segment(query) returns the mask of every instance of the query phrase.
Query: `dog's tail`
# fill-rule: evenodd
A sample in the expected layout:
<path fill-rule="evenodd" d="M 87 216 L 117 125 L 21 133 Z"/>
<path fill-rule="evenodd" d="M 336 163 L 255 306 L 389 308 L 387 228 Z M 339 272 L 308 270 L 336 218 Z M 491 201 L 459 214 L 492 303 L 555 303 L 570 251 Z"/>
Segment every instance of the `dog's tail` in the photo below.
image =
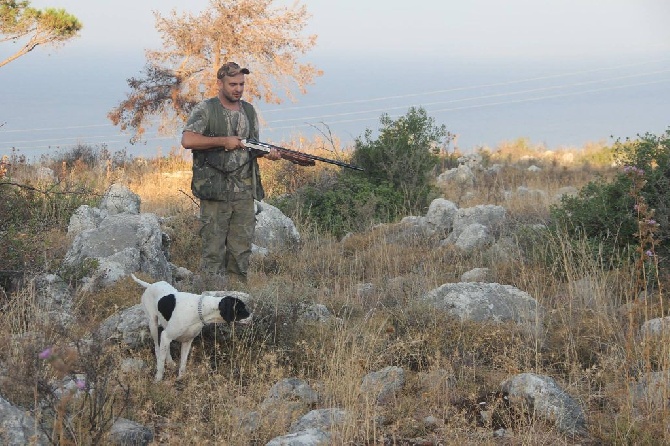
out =
<path fill-rule="evenodd" d="M 135 282 L 146 288 L 152 285 L 139 279 L 133 274 L 131 272 L 131 276 Z"/>

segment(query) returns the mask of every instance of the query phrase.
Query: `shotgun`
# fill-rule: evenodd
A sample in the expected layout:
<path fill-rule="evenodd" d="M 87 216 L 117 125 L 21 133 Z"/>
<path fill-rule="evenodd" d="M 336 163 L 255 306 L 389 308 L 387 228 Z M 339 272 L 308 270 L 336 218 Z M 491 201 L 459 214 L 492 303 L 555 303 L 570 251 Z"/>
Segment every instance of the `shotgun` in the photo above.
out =
<path fill-rule="evenodd" d="M 315 161 L 319 161 L 340 166 L 343 167 L 360 171 L 364 171 L 363 168 L 349 164 L 336 160 L 321 157 L 293 150 L 258 141 L 254 139 L 241 140 L 245 146 L 250 149 L 254 149 L 264 153 L 269 153 L 272 148 L 276 149 L 280 154 L 282 158 L 302 166 L 311 166 L 315 165 Z"/>

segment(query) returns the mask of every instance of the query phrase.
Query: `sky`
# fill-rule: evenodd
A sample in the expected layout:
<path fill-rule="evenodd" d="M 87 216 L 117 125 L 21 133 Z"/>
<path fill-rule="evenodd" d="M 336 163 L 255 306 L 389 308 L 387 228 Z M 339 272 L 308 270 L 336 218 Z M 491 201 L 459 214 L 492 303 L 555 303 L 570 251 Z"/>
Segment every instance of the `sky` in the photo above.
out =
<path fill-rule="evenodd" d="M 294 102 L 256 105 L 264 120 L 260 138 L 274 144 L 316 134 L 331 134 L 345 145 L 378 127 L 380 115 L 403 116 L 411 106 L 425 108 L 431 118 L 457 136 L 455 144 L 463 153 L 523 138 L 551 149 L 605 142 L 649 132 L 659 134 L 670 126 L 670 4 L 667 0 L 416 0 L 412 2 L 393 0 L 303 0 L 311 17 L 305 33 L 318 35 L 317 45 L 299 61 L 312 63 L 325 72 Z M 134 145 L 105 117 L 129 92 L 125 79 L 142 74 L 145 50 L 161 48 L 153 11 L 200 14 L 209 4 L 209 0 L 31 0 L 31 6 L 65 8 L 85 25 L 79 37 L 56 49 L 41 47 L 0 69 L 0 157 L 14 149 L 30 157 L 84 143 L 140 155 L 165 154 L 179 145 L 179 127 L 170 135 L 148 134 L 144 143 Z M 12 43 L 0 43 L 0 60 L 14 51 Z M 293 1 L 275 0 L 272 5 L 290 5 Z"/>

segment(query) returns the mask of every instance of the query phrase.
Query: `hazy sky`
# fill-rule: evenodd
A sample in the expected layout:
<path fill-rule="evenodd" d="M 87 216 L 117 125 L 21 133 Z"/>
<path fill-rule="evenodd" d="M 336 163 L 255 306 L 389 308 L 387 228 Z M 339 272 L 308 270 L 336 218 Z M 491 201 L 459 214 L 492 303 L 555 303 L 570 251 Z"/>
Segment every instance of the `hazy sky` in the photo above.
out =
<path fill-rule="evenodd" d="M 552 146 L 581 144 L 614 136 L 634 136 L 635 132 L 664 131 L 670 122 L 670 13 L 670 0 L 497 0 L 314 0 L 303 2 L 312 16 L 306 33 L 319 35 L 316 48 L 301 60 L 312 62 L 326 71 L 296 104 L 257 105 L 268 121 L 264 135 L 279 142 L 308 130 L 317 123 L 327 123 L 339 138 L 352 139 L 376 125 L 382 112 L 401 116 L 409 106 L 425 106 L 431 115 L 459 135 L 462 149 L 523 137 Z M 58 50 L 40 48 L 0 69 L 0 134 L 0 156 L 13 146 L 36 151 L 55 145 L 64 147 L 75 142 L 103 143 L 116 148 L 128 142 L 108 121 L 105 114 L 129 92 L 124 80 L 139 75 L 144 63 L 144 50 L 160 48 L 152 11 L 200 13 L 210 2 L 205 0 L 32 0 L 32 6 L 64 8 L 84 22 L 81 36 Z M 153 140 L 166 150 L 178 143 L 178 136 Z M 0 59 L 14 51 L 11 44 L 0 44 Z M 272 4 L 289 5 L 293 2 L 281 0 Z"/>
<path fill-rule="evenodd" d="M 468 56 L 478 58 L 554 56 L 563 57 L 666 51 L 670 50 L 670 2 L 662 0 L 417 0 L 410 2 L 403 0 L 309 0 L 304 2 L 312 16 L 308 29 L 308 33 L 319 35 L 318 52 L 348 53 L 382 53 L 410 55 L 417 53 L 438 54 L 444 57 Z M 99 47 L 126 47 L 141 50 L 138 45 L 157 45 L 159 41 L 154 26 L 153 10 L 164 14 L 174 9 L 180 12 L 200 12 L 210 3 L 205 0 L 34 0 L 30 3 L 36 7 L 62 7 L 78 17 L 85 25 L 79 45 Z M 291 5 L 293 1 L 275 0 L 274 5 Z"/>

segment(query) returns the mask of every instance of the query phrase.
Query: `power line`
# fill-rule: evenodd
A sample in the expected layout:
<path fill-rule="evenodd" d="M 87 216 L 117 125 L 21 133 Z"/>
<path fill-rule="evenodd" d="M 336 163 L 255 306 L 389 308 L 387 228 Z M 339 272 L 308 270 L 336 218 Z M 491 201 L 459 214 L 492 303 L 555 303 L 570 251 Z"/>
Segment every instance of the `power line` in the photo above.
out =
<path fill-rule="evenodd" d="M 545 96 L 515 100 L 473 105 L 432 110 L 427 110 L 432 113 L 438 113 L 465 110 L 503 105 L 537 101 L 592 93 L 611 90 L 656 84 L 670 81 L 670 79 L 664 79 L 662 80 L 652 81 L 641 83 L 618 86 L 606 87 L 577 92 L 567 93 Z M 378 119 L 377 117 L 369 117 L 371 118 L 349 119 L 330 121 L 329 124 L 360 122 Z M 296 126 L 273 127 L 269 128 L 265 130 L 276 130 L 296 127 Z M 297 127 L 303 127 L 312 126 L 308 122 Z M 390 113 L 389 117 L 397 117 L 402 115 L 397 114 L 391 115 Z M 402 107 L 395 107 L 397 109 Z"/>
<path fill-rule="evenodd" d="M 609 67 L 551 75 L 523 79 L 503 82 L 483 84 L 479 85 L 436 90 L 425 92 L 413 93 L 375 98 L 355 100 L 303 106 L 284 107 L 275 109 L 265 110 L 264 113 L 283 112 L 290 110 L 304 109 L 356 104 L 396 99 L 403 99 L 411 97 L 464 91 L 517 84 L 557 78 L 567 77 L 604 71 L 616 70 L 654 63 L 670 61 L 670 59 L 661 59 L 656 61 L 647 61 L 639 63 L 619 65 L 620 66 Z M 670 70 L 662 70 L 662 72 L 666 72 Z M 640 76 L 648 75 L 644 73 Z"/>
<path fill-rule="evenodd" d="M 394 99 L 404 99 L 462 91 L 470 91 L 480 89 L 513 85 L 535 81 L 560 78 L 650 64 L 659 61 L 651 61 L 643 63 L 631 64 L 559 74 L 502 82 L 399 95 L 311 105 L 268 110 L 262 113 L 270 113 L 278 111 L 295 110 L 370 103 Z M 523 90 L 489 94 L 442 101 L 434 101 L 423 104 L 423 108 L 432 106 L 521 95 L 583 86 L 668 73 L 670 69 L 652 71 L 572 83 L 547 86 Z M 666 82 L 670 79 L 660 80 L 571 92 L 561 94 L 448 108 L 427 110 L 431 113 L 437 113 L 536 101 L 648 85 Z M 312 126 L 308 123 L 300 125 L 276 126 L 271 125 L 299 121 L 320 120 L 373 113 L 384 113 L 392 110 L 407 109 L 412 105 L 395 106 L 357 111 L 272 120 L 268 121 L 264 131 L 275 131 L 290 128 Z M 7 145 L 51 142 L 47 145 L 14 147 L 18 149 L 30 149 L 75 146 L 80 143 L 58 143 L 58 141 L 66 141 L 92 139 L 119 138 L 119 134 L 113 135 L 99 135 L 11 141 L 0 142 Z M 113 127 L 112 123 L 30 129 L 0 130 L 0 134 L 12 133 L 69 130 L 106 127 Z M 368 118 L 342 119 L 328 122 L 332 124 L 368 121 L 379 118 L 377 116 Z M 173 139 L 175 136 L 158 136 L 150 138 L 143 138 L 142 143 L 153 141 Z M 129 139 L 107 139 L 100 144 L 107 144 L 129 142 Z"/>
<path fill-rule="evenodd" d="M 607 71 L 634 66 L 645 65 L 653 62 L 646 62 L 642 63 L 631 64 L 560 74 L 544 76 L 497 83 L 481 84 L 479 85 L 399 95 L 339 102 L 303 106 L 287 107 L 278 109 L 262 110 L 262 114 L 283 111 L 336 106 L 366 103 L 395 99 L 403 99 L 414 97 L 480 89 L 500 86 L 504 86 L 535 81 L 566 77 L 603 71 Z M 481 99 L 489 97 L 521 94 L 543 90 L 565 88 L 609 81 L 668 73 L 669 69 L 648 72 L 582 82 L 573 84 L 552 86 L 515 92 L 499 93 L 495 95 L 474 97 L 442 102 L 443 103 Z M 92 124 L 90 125 L 70 126 L 45 128 L 4 130 L 0 128 L 0 133 L 11 133 L 49 131 L 102 127 L 114 127 L 113 124 Z M 343 114 L 311 116 L 284 120 L 272 120 L 267 123 L 326 118 Z M 383 112 L 389 108 L 375 109 L 351 113 L 356 114 L 370 112 Z M 2 144 L 7 142 L 0 142 Z"/>
<path fill-rule="evenodd" d="M 30 141 L 24 141 L 27 142 L 37 142 L 50 141 L 50 144 L 38 146 L 11 146 L 18 150 L 43 149 L 53 148 L 54 149 L 62 147 L 74 147 L 83 144 L 87 144 L 83 139 L 110 138 L 107 136 L 84 136 L 78 137 Z M 97 143 L 100 144 L 109 145 L 115 143 L 129 143 L 129 139 L 107 139 Z M 174 137 L 167 136 L 165 137 L 161 137 L 147 138 L 140 143 L 135 144 L 138 146 L 143 145 L 145 142 L 174 139 Z M 64 139 L 67 140 L 78 140 L 74 143 L 63 143 L 51 142 L 54 141 L 59 141 Z"/>
<path fill-rule="evenodd" d="M 89 125 L 74 126 L 54 127 L 49 128 L 27 129 L 20 129 L 8 130 L 10 129 L 4 130 L 0 129 L 0 133 L 11 133 L 30 132 L 47 131 L 62 130 L 79 129 L 86 128 L 107 127 L 114 126 L 111 124 L 93 124 Z"/>
<path fill-rule="evenodd" d="M 566 85 L 551 86 L 513 92 L 501 93 L 465 98 L 456 99 L 445 101 L 437 101 L 421 104 L 425 106 L 470 101 L 530 93 L 535 93 L 544 91 L 568 88 L 612 81 L 613 80 L 619 80 L 627 78 L 643 76 L 647 74 L 639 75 L 622 76 L 614 78 L 599 80 L 589 81 Z M 394 110 L 407 108 L 407 105 L 393 107 L 385 107 L 382 109 L 378 109 L 348 112 L 326 115 L 295 118 L 289 118 L 281 120 L 276 120 L 268 121 L 268 123 L 285 122 L 327 118 L 377 112 L 384 112 L 388 110 Z M 663 70 L 652 74 L 670 72 L 670 70 Z M 669 79 L 658 81 L 653 81 L 649 83 L 665 82 Z M 645 83 L 631 85 L 638 86 L 646 85 Z M 515 103 L 514 101 L 509 103 Z"/>

